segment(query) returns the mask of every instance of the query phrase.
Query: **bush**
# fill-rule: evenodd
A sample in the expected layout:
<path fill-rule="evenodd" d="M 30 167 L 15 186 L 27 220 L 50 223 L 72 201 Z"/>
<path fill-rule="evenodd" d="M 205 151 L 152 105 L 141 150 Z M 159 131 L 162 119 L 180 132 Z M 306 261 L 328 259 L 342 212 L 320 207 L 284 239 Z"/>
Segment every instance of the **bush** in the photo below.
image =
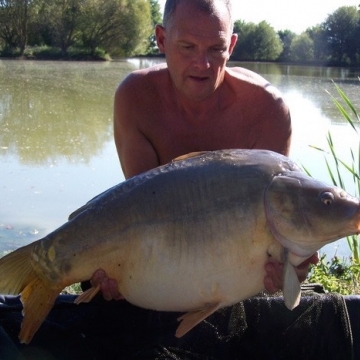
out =
<path fill-rule="evenodd" d="M 348 261 L 345 259 L 341 259 L 335 256 L 328 261 L 326 255 L 322 255 L 318 264 L 312 266 L 307 280 L 312 283 L 318 283 L 322 284 L 325 290 L 329 292 L 333 292 L 345 295 L 354 294 L 360 294 L 359 282 L 360 278 L 360 265 L 355 263 L 351 257 Z"/>

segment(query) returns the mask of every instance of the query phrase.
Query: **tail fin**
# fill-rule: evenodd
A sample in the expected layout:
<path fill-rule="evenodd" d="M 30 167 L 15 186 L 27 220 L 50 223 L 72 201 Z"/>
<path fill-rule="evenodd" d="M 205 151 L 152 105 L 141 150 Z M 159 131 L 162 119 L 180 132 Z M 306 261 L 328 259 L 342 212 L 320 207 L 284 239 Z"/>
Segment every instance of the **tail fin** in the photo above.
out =
<path fill-rule="evenodd" d="M 23 304 L 23 315 L 24 317 L 19 335 L 20 342 L 28 344 L 32 339 L 35 333 L 39 328 L 52 308 L 58 295 L 61 290 L 55 290 L 48 287 L 46 285 L 40 278 L 34 278 L 32 282 L 25 287 L 21 294 L 21 300 Z"/>
<path fill-rule="evenodd" d="M 29 343 L 36 332 L 52 308 L 56 298 L 61 290 L 53 286 L 48 282 L 38 276 L 31 263 L 31 254 L 33 243 L 21 248 L 20 248 L 0 259 L 0 293 L 16 295 L 20 293 L 23 306 L 23 314 L 24 318 L 22 324 L 19 338 L 22 343 Z"/>
<path fill-rule="evenodd" d="M 0 259 L 0 293 L 5 294 L 18 295 L 25 288 L 26 284 L 30 282 L 30 279 L 35 276 L 34 271 L 31 266 L 30 257 L 31 256 L 32 244 L 30 244 L 14 251 Z"/>

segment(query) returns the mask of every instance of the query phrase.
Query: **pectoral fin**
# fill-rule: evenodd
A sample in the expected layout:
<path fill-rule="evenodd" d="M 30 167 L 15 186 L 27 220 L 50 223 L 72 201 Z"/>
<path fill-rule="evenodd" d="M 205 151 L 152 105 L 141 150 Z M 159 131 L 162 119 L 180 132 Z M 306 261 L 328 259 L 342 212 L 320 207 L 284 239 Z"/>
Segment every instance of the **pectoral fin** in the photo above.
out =
<path fill-rule="evenodd" d="M 172 161 L 178 161 L 188 159 L 195 157 L 200 156 L 208 152 L 209 151 L 200 151 L 196 152 L 190 152 L 190 153 L 179 156 L 173 159 Z"/>
<path fill-rule="evenodd" d="M 188 332 L 206 318 L 219 309 L 220 305 L 220 303 L 215 303 L 217 304 L 209 304 L 205 307 L 201 309 L 189 312 L 185 314 L 178 318 L 178 321 L 182 321 L 181 322 L 176 331 L 176 332 L 175 336 L 179 338 L 186 334 Z"/>
<path fill-rule="evenodd" d="M 301 293 L 301 287 L 294 266 L 290 263 L 289 258 L 288 250 L 285 249 L 284 275 L 284 285 L 283 289 L 284 299 L 285 304 L 288 309 L 292 310 L 299 305 Z"/>
<path fill-rule="evenodd" d="M 100 285 L 95 286 L 97 287 L 92 287 L 85 291 L 75 299 L 74 303 L 78 305 L 78 304 L 83 303 L 87 303 L 91 301 L 94 297 L 100 290 Z"/>

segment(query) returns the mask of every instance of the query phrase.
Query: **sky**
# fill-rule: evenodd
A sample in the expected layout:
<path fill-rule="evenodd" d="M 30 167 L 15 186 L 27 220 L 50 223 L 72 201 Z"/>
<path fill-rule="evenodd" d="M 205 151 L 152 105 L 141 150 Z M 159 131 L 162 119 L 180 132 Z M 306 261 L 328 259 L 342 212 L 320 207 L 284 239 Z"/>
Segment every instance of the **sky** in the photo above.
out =
<path fill-rule="evenodd" d="M 360 0 L 304 0 L 296 2 L 289 0 L 253 0 L 249 1 L 241 0 L 233 0 L 233 15 L 235 20 L 243 20 L 246 22 L 252 22 L 256 24 L 264 20 L 268 22 L 276 31 L 287 29 L 299 34 L 308 28 L 319 24 L 326 20 L 327 16 L 342 6 L 359 6 Z M 158 0 L 162 11 L 166 0 Z"/>

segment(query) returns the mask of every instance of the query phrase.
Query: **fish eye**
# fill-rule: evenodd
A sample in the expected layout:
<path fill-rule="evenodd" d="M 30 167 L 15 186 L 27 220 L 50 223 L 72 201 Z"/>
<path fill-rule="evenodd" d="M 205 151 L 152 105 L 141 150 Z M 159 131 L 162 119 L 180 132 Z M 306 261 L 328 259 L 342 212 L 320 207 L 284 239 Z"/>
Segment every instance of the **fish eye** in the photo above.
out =
<path fill-rule="evenodd" d="M 332 204 L 334 200 L 334 196 L 333 193 L 329 192 L 324 192 L 320 195 L 320 199 L 324 205 L 328 206 Z"/>

